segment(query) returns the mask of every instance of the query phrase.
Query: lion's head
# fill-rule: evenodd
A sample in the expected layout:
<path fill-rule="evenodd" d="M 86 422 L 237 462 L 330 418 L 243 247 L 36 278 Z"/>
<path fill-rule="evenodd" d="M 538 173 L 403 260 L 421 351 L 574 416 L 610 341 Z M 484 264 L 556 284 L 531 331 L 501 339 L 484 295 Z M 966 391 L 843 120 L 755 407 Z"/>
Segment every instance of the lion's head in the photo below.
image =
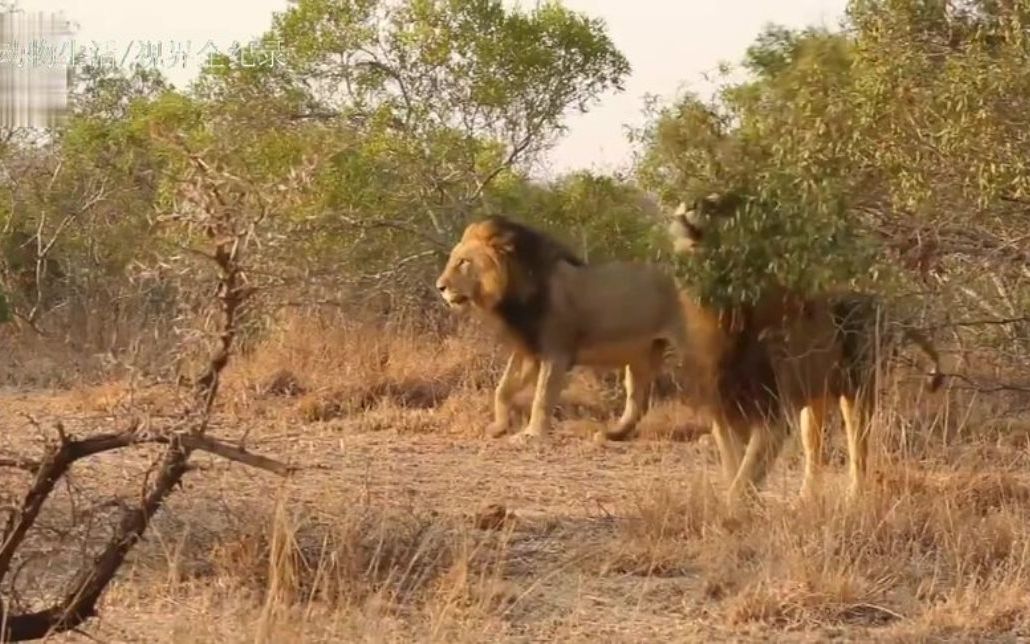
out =
<path fill-rule="evenodd" d="M 724 194 L 713 193 L 695 201 L 692 206 L 688 206 L 685 202 L 681 202 L 671 216 L 668 231 L 674 246 L 675 252 L 685 254 L 694 253 L 705 237 L 705 229 L 711 224 L 714 218 L 731 216 L 741 202 L 740 197 L 733 193 Z"/>
<path fill-rule="evenodd" d="M 467 227 L 461 239 L 452 249 L 447 262 L 436 283 L 437 288 L 447 304 L 456 309 L 464 309 L 473 304 L 481 308 L 493 308 L 507 286 L 506 271 L 497 240 L 485 235 L 482 224 L 475 223 Z"/>
<path fill-rule="evenodd" d="M 559 242 L 540 232 L 501 216 L 495 216 L 468 225 L 459 241 L 452 249 L 448 261 L 436 283 L 443 299 L 453 308 L 463 309 L 470 305 L 489 311 L 499 311 L 520 303 L 525 304 L 540 296 L 555 264 L 562 261 L 581 266 L 583 261 Z"/>

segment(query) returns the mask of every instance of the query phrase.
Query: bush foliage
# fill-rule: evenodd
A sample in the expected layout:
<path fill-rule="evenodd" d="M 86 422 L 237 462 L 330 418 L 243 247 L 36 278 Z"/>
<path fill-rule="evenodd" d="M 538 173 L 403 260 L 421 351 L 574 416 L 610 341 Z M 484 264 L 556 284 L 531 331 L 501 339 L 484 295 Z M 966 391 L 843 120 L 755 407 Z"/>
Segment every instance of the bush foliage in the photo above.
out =
<path fill-rule="evenodd" d="M 743 81 L 726 76 L 714 97 L 686 94 L 668 104 L 650 102 L 646 123 L 631 135 L 639 153 L 631 177 L 579 171 L 541 182 L 528 169 L 563 133 L 568 113 L 588 110 L 608 92 L 619 90 L 631 69 L 600 21 L 551 1 L 525 11 L 496 0 L 300 0 L 276 17 L 255 45 L 283 49 L 276 65 L 246 65 L 227 57 L 213 60 L 190 88 L 174 88 L 152 70 L 80 66 L 71 117 L 45 138 L 21 130 L 6 137 L 0 215 L 3 244 L 3 310 L 97 350 L 113 350 L 129 341 L 130 330 L 190 310 L 188 293 L 198 265 L 189 261 L 193 240 L 162 224 L 189 207 L 179 191 L 192 156 L 200 155 L 244 181 L 260 205 L 261 246 L 252 253 L 252 274 L 264 292 L 283 300 L 323 301 L 358 294 L 420 309 L 434 300 L 432 277 L 467 221 L 499 211 L 552 230 L 592 260 L 631 258 L 669 262 L 661 211 L 714 192 L 737 194 L 741 206 L 712 230 L 702 254 L 677 262 L 683 279 L 711 300 L 733 302 L 752 299 L 773 283 L 813 293 L 842 283 L 902 292 L 933 292 L 941 316 L 1018 318 L 1029 306 L 1026 231 L 1030 216 L 1030 127 L 1030 2 L 853 0 L 843 30 L 766 28 L 745 53 Z M 1012 341 L 1028 334 L 1014 323 L 996 331 Z"/>

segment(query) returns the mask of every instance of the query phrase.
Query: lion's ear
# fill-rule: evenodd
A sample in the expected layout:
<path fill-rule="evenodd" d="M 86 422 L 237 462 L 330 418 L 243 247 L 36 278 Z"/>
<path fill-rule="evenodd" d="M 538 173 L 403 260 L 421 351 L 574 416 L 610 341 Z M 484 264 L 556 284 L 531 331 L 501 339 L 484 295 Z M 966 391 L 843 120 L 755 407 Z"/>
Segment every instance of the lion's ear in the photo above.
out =
<path fill-rule="evenodd" d="M 697 208 L 702 214 L 712 216 L 730 216 L 741 205 L 743 200 L 739 194 L 735 192 L 723 193 L 716 192 L 708 195 L 699 200 Z"/>
<path fill-rule="evenodd" d="M 515 231 L 509 230 L 496 230 L 491 236 L 489 240 L 489 245 L 499 253 L 505 255 L 511 255 L 515 253 L 516 247 L 516 236 Z"/>

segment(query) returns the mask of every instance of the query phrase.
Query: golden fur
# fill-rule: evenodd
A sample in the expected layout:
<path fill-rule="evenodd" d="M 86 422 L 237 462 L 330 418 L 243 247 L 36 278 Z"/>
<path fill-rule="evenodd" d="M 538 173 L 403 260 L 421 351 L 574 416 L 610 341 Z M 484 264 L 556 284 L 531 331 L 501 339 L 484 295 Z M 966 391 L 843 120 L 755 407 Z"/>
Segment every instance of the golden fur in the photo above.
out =
<path fill-rule="evenodd" d="M 941 383 L 938 354 L 928 340 L 914 330 L 902 328 L 887 318 L 876 296 L 852 292 L 827 293 L 816 297 L 802 297 L 783 291 L 766 293 L 755 305 L 722 311 L 701 305 L 689 292 L 682 293 L 688 329 L 688 370 L 702 386 L 697 397 L 712 419 L 712 431 L 729 484 L 729 499 L 735 502 L 758 487 L 775 459 L 786 435 L 781 426 L 785 418 L 798 413 L 806 462 L 801 489 L 803 496 L 816 488 L 822 458 L 823 424 L 828 407 L 836 401 L 841 410 L 847 435 L 850 476 L 849 496 L 860 493 L 867 469 L 868 423 L 879 380 L 879 363 L 897 349 L 901 335 L 915 342 L 934 362 L 929 388 L 935 391 Z M 693 252 L 704 237 L 696 211 L 689 214 L 682 205 L 669 228 L 677 253 Z"/>
<path fill-rule="evenodd" d="M 568 370 L 575 365 L 625 369 L 626 400 L 624 414 L 613 428 L 597 434 L 599 439 L 621 440 L 631 435 L 647 409 L 651 386 L 668 353 L 678 351 L 685 343 L 684 322 L 674 279 L 651 264 L 616 262 L 589 266 L 556 240 L 536 230 L 499 216 L 470 224 L 453 250 L 436 284 L 442 296 L 453 308 L 471 308 L 498 324 L 514 349 L 495 391 L 495 418 L 487 433 L 498 437 L 509 430 L 512 397 L 535 379 L 536 389 L 527 426 L 513 440 L 544 438 L 549 431 L 551 414 Z"/>

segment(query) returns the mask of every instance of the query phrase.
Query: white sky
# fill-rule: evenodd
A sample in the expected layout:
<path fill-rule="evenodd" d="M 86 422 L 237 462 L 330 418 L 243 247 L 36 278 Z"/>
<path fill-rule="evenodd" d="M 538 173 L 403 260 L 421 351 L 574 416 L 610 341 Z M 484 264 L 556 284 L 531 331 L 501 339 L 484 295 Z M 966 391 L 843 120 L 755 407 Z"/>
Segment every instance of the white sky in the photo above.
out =
<path fill-rule="evenodd" d="M 628 167 L 632 151 L 625 137 L 625 124 L 640 125 L 644 96 L 649 93 L 672 99 L 683 88 L 706 92 L 703 74 L 713 71 L 721 61 L 736 63 L 765 23 L 774 22 L 794 27 L 816 24 L 836 27 L 847 0 L 564 0 L 567 7 L 605 19 L 614 42 L 634 67 L 624 93 L 608 95 L 588 114 L 575 116 L 569 121 L 570 132 L 546 158 L 544 171 L 558 172 L 578 168 L 610 170 Z M 245 41 L 268 28 L 272 13 L 287 8 L 287 0 L 177 0 L 169 3 L 140 0 L 21 0 L 17 5 L 24 10 L 61 10 L 80 27 L 73 40 L 78 48 L 96 40 L 131 61 L 144 47 L 143 42 L 189 42 L 194 53 L 210 41 L 223 51 L 234 41 Z M 199 56 L 182 68 L 162 68 L 175 84 L 182 84 L 196 73 Z M 526 7 L 535 0 L 511 0 Z"/>

